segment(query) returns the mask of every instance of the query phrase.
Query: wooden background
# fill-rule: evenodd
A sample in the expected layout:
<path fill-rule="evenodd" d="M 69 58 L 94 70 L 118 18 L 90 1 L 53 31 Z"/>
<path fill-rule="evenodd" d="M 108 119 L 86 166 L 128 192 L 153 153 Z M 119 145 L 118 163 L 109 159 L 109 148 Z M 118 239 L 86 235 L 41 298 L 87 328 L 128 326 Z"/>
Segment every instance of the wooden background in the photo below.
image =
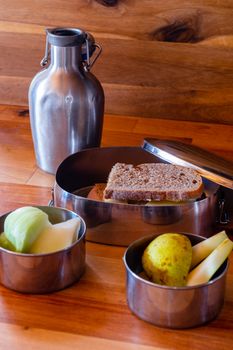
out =
<path fill-rule="evenodd" d="M 139 0 L 52 0 L 20 0 L 0 0 L 0 103 L 4 104 L 27 105 L 27 91 L 31 79 L 40 68 L 39 63 L 44 54 L 45 42 L 44 28 L 58 26 L 79 27 L 91 32 L 103 48 L 103 53 L 93 70 L 103 85 L 106 96 L 106 113 L 133 116 L 140 116 L 152 118 L 175 119 L 233 124 L 233 0 L 227 0 Z"/>

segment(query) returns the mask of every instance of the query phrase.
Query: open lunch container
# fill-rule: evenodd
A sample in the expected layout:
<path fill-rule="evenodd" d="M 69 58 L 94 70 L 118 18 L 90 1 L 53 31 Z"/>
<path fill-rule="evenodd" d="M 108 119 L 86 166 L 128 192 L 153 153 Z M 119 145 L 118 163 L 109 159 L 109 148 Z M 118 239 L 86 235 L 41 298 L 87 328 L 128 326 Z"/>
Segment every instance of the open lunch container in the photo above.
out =
<path fill-rule="evenodd" d="M 55 206 L 69 209 L 77 213 L 83 218 L 87 226 L 87 240 L 105 244 L 127 246 L 132 242 L 144 236 L 164 232 L 188 232 L 199 236 L 208 237 L 223 229 L 231 230 L 233 217 L 233 163 L 195 146 L 171 140 L 145 139 L 141 147 L 109 147 L 86 149 L 73 154 L 66 158 L 57 169 L 53 193 L 53 202 Z M 187 202 L 172 204 L 160 204 L 153 206 L 130 204 L 111 203 L 89 199 L 87 195 L 93 186 L 97 183 L 106 183 L 111 167 L 118 162 L 129 163 L 134 165 L 158 162 L 169 163 L 191 167 L 197 170 L 203 178 L 204 188 L 203 196 L 194 202 Z"/>
<path fill-rule="evenodd" d="M 142 262 L 142 256 L 144 251 L 147 246 L 157 235 L 153 235 L 140 238 L 129 245 L 124 255 L 124 262 L 126 273 L 126 286 L 127 304 L 130 309 L 136 316 L 145 321 L 160 327 L 179 329 L 190 328 L 200 326 L 215 319 L 220 312 L 224 303 L 224 298 L 227 272 L 229 263 L 227 258 L 214 275 L 208 282 L 192 286 L 179 287 L 162 285 L 154 283 L 148 279 L 143 271 Z M 188 237 L 192 245 L 199 243 L 205 239 L 203 237 L 186 233 L 181 233 Z"/>
<path fill-rule="evenodd" d="M 0 283 L 7 288 L 23 293 L 40 294 L 49 293 L 64 289 L 78 281 L 81 277 L 85 270 L 86 251 L 85 246 L 85 241 L 86 225 L 82 218 L 75 213 L 66 209 L 47 206 L 37 206 L 35 207 L 45 212 L 48 216 L 49 220 L 52 224 L 56 224 L 62 222 L 75 218 L 79 218 L 80 222 L 80 228 L 76 231 L 74 242 L 68 247 L 52 252 L 38 254 L 28 253 L 22 253 L 13 251 L 0 247 Z M 4 232 L 4 224 L 6 217 L 13 211 L 0 216 L 0 232 Z"/>

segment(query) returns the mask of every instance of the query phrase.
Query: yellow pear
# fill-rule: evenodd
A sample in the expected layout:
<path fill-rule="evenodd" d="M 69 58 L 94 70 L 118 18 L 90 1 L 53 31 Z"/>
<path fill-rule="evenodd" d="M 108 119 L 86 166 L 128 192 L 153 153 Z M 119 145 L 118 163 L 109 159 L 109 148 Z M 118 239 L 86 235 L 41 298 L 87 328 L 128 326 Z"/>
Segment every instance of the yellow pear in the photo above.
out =
<path fill-rule="evenodd" d="M 165 233 L 158 236 L 148 245 L 143 254 L 142 258 L 142 262 L 143 268 L 150 279 L 155 283 L 163 285 L 172 286 L 185 286 L 188 273 L 191 265 L 192 257 L 192 248 L 190 240 L 185 235 L 176 233 Z"/>

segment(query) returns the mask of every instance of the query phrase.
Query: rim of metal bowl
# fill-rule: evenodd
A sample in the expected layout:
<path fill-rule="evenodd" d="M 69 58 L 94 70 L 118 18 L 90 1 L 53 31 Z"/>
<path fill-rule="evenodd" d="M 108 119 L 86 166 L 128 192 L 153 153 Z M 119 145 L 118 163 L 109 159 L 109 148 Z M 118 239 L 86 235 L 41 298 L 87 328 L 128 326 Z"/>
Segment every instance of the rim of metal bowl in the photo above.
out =
<path fill-rule="evenodd" d="M 139 204 L 117 203 L 106 202 L 99 200 L 90 199 L 86 197 L 81 196 L 69 191 L 62 186 L 61 185 L 59 180 L 58 182 L 58 175 L 62 172 L 64 167 L 66 167 L 66 164 L 73 160 L 74 159 L 75 160 L 78 154 L 83 154 L 87 153 L 87 154 L 92 151 L 98 150 L 116 150 L 120 148 L 120 149 L 125 150 L 130 148 L 131 149 L 138 149 L 142 150 L 143 149 L 139 146 L 114 146 L 110 147 L 97 147 L 84 149 L 70 155 L 61 162 L 58 167 L 55 176 L 55 182 L 53 187 L 53 191 L 55 191 L 55 187 L 57 186 L 63 191 L 67 193 L 73 197 L 85 201 L 90 201 L 94 203 L 109 207 L 110 206 L 119 206 L 126 207 L 130 206 L 139 207 L 139 208 L 143 206 L 143 205 Z M 205 198 L 199 199 L 197 202 L 196 200 L 177 204 L 167 203 L 160 205 L 163 206 L 191 206 L 195 203 L 207 201 L 209 198 L 209 196 L 205 196 Z M 151 208 L 155 207 L 154 206 L 144 205 L 146 207 Z M 86 187 L 93 186 L 95 185 L 87 185 L 89 186 L 84 186 Z M 208 180 L 204 178 L 204 180 L 206 180 L 211 182 L 213 181 Z M 80 188 L 81 189 L 77 189 L 77 191 L 82 189 Z M 218 187 L 220 186 L 215 186 Z"/>
<path fill-rule="evenodd" d="M 80 219 L 81 220 L 81 224 L 83 227 L 83 232 L 82 232 L 80 237 L 72 243 L 72 244 L 65 248 L 51 252 L 45 253 L 36 254 L 30 253 L 22 253 L 8 250 L 0 246 L 0 251 L 2 251 L 8 254 L 25 257 L 25 258 L 34 257 L 40 257 L 50 255 L 61 254 L 59 253 L 67 251 L 73 248 L 73 246 L 77 245 L 84 237 L 85 239 L 86 231 L 86 224 L 83 218 L 75 212 L 65 208 L 60 207 L 40 206 L 34 205 L 30 205 L 31 207 L 42 208 L 48 208 L 61 210 L 69 212 Z M 6 216 L 12 212 L 13 210 L 10 211 L 5 213 L 6 214 L 1 215 L 1 217 Z"/>
<path fill-rule="evenodd" d="M 129 266 L 127 262 L 127 255 L 130 249 L 135 245 L 141 241 L 148 238 L 148 239 L 154 237 L 154 235 L 149 235 L 138 239 L 131 243 L 126 250 L 123 257 L 123 260 L 125 267 L 130 274 L 132 274 L 135 279 L 150 286 L 167 290 L 187 290 L 199 288 L 202 288 L 213 284 L 220 279 L 221 279 L 224 274 L 226 274 L 229 266 L 229 262 L 228 257 L 223 263 L 223 265 L 226 261 L 226 266 L 222 272 L 217 276 L 213 279 L 212 279 L 207 282 L 196 285 L 190 286 L 176 287 L 178 286 L 171 286 L 161 285 L 148 280 L 140 276 L 132 270 Z M 188 233 L 178 232 L 185 235 L 190 236 L 196 237 L 196 235 Z M 207 238 L 202 236 L 197 237 L 205 240 Z"/>

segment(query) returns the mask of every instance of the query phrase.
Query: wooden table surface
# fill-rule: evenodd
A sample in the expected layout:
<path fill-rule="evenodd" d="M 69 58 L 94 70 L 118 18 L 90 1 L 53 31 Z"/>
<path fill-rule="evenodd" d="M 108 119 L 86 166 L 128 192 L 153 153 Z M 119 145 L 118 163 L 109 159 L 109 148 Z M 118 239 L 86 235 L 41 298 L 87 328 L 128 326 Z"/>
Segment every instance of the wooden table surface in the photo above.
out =
<path fill-rule="evenodd" d="M 15 292 L 0 286 L 0 349 L 22 349 L 26 347 L 32 349 L 137 349 L 141 350 L 158 349 L 203 349 L 207 347 L 212 350 L 217 349 L 231 349 L 233 341 L 233 260 L 230 266 L 228 274 L 224 306 L 218 318 L 207 325 L 193 329 L 183 330 L 171 330 L 156 327 L 139 319 L 131 313 L 127 306 L 125 288 L 125 274 L 122 258 L 125 248 L 108 246 L 87 242 L 87 271 L 78 283 L 62 291 L 46 295 L 28 295 Z M 0 110 L 0 215 L 19 206 L 30 204 L 39 204 L 46 205 L 51 197 L 50 191 L 55 178 L 38 169 L 35 163 L 27 108 L 1 105 Z M 225 157 L 231 159 L 233 155 L 233 125 L 211 124 L 152 119 L 148 120 L 122 116 L 106 116 L 102 142 L 102 146 L 119 145 L 140 145 L 144 136 L 153 136 L 161 138 L 169 138 L 181 140 L 201 146 Z"/>

